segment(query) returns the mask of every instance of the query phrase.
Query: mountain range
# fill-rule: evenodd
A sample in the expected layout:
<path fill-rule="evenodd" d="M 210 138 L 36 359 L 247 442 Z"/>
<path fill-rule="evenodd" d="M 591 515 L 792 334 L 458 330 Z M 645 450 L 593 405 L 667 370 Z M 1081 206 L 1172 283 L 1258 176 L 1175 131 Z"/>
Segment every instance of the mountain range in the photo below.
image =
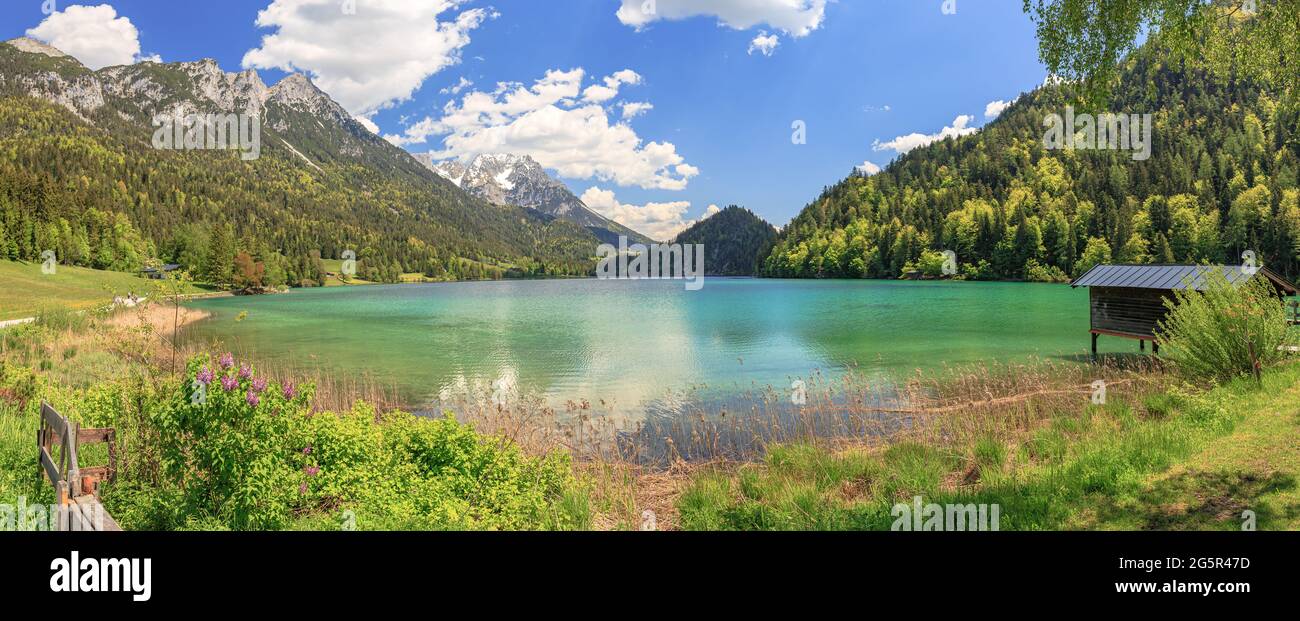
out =
<path fill-rule="evenodd" d="M 599 239 L 589 227 L 617 228 L 613 223 L 592 219 L 582 224 L 558 217 L 565 197 L 547 198 L 541 184 L 529 202 L 552 212 L 476 198 L 366 128 L 302 74 L 291 75 L 268 87 L 254 70 L 227 74 L 213 60 L 173 63 L 144 62 L 94 71 L 49 45 L 25 37 L 0 45 L 0 151 L 12 155 L 0 162 L 0 258 L 34 260 L 44 248 L 59 248 L 60 261 L 102 268 L 135 269 L 149 256 L 181 264 L 219 280 L 229 278 L 232 252 L 244 252 L 286 271 L 288 283 L 318 281 L 319 261 L 356 252 L 363 278 L 393 282 L 413 273 L 439 279 L 588 275 Z M 260 157 L 250 162 L 229 151 L 152 148 L 157 116 L 241 114 L 261 119 Z"/>
<path fill-rule="evenodd" d="M 561 182 L 549 175 L 543 167 L 530 156 L 507 154 L 484 154 L 476 156 L 466 164 L 457 159 L 436 161 L 431 154 L 413 154 L 417 161 L 472 195 L 497 205 L 511 205 L 534 210 L 549 216 L 573 222 L 586 228 L 604 242 L 617 244 L 619 236 L 626 236 L 634 243 L 650 243 L 649 238 L 593 211 Z"/>

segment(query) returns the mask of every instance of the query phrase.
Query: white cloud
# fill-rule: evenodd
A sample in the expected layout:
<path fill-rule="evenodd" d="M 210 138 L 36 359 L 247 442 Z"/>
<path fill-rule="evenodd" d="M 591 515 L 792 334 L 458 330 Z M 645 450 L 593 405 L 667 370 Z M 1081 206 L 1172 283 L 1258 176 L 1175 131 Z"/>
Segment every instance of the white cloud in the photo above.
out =
<path fill-rule="evenodd" d="M 362 116 L 356 116 L 355 119 L 368 130 L 372 133 L 377 135 L 381 135 L 381 130 L 370 118 Z"/>
<path fill-rule="evenodd" d="M 465 161 L 483 153 L 509 153 L 532 156 L 541 165 L 571 179 L 596 179 L 624 186 L 637 186 L 648 189 L 685 190 L 690 179 L 700 174 L 699 169 L 685 162 L 671 142 L 644 142 L 625 121 L 610 122 L 610 110 L 596 102 L 613 100 L 621 87 L 640 82 L 640 76 L 631 71 L 621 71 L 584 90 L 585 72 L 580 68 L 567 71 L 552 70 L 530 87 L 512 83 L 499 84 L 494 92 L 469 91 L 459 101 L 446 104 L 439 119 L 429 117 L 406 128 L 402 134 L 385 136 L 391 142 L 400 146 L 424 144 L 433 136 L 442 136 L 442 150 L 431 153 L 435 159 L 459 158 Z"/>
<path fill-rule="evenodd" d="M 714 204 L 710 204 L 707 208 L 704 215 L 701 220 L 705 220 L 721 212 L 721 208 Z"/>
<path fill-rule="evenodd" d="M 867 176 L 871 176 L 879 173 L 882 171 L 881 167 L 869 161 L 864 161 L 864 163 L 856 167 L 858 171 Z"/>
<path fill-rule="evenodd" d="M 96 6 L 72 5 L 63 10 L 52 13 L 36 27 L 26 31 L 27 35 L 45 42 L 77 59 L 90 69 L 97 70 L 103 67 L 132 64 L 141 60 L 162 61 L 157 55 L 142 59 L 138 30 L 127 17 L 120 17 L 109 3 Z"/>
<path fill-rule="evenodd" d="M 640 29 L 658 20 L 679 20 L 702 16 L 714 16 L 724 25 L 737 30 L 746 30 L 762 24 L 788 33 L 795 37 L 803 37 L 818 29 L 823 23 L 827 0 L 623 0 L 617 16 L 622 23 Z"/>
<path fill-rule="evenodd" d="M 429 76 L 460 62 L 462 49 L 470 43 L 470 33 L 496 14 L 480 7 L 464 11 L 447 20 L 438 19 L 442 14 L 458 9 L 467 0 L 365 0 L 355 13 L 345 13 L 337 0 L 276 0 L 258 13 L 256 25 L 277 31 L 262 38 L 261 47 L 247 51 L 242 61 L 245 68 L 270 68 L 311 73 L 314 83 L 354 114 L 367 115 L 410 98 Z"/>
<path fill-rule="evenodd" d="M 473 85 L 473 82 L 462 76 L 459 80 L 457 84 L 440 90 L 440 94 L 447 95 L 457 95 L 467 88 Z"/>
<path fill-rule="evenodd" d="M 748 50 L 748 55 L 753 55 L 756 51 L 766 56 L 771 56 L 780 43 L 779 37 L 775 34 L 770 35 L 764 30 L 752 41 Z"/>
<path fill-rule="evenodd" d="M 944 128 L 936 134 L 928 134 L 914 133 L 897 137 L 890 141 L 882 143 L 878 140 L 873 143 L 873 151 L 893 150 L 901 154 L 905 154 L 917 148 L 947 139 L 970 135 L 975 133 L 979 130 L 968 125 L 975 120 L 972 115 L 960 115 L 954 120 L 952 125 Z"/>
<path fill-rule="evenodd" d="M 654 106 L 646 102 L 630 102 L 621 104 L 622 110 L 622 115 L 623 119 L 628 120 L 639 116 L 653 110 Z"/>
<path fill-rule="evenodd" d="M 639 206 L 620 203 L 613 191 L 591 187 L 579 197 L 590 208 L 600 214 L 644 234 L 652 239 L 664 241 L 671 240 L 696 222 L 683 219 L 692 203 L 682 201 L 663 203 L 649 203 Z"/>
<path fill-rule="evenodd" d="M 993 119 L 999 116 L 1009 107 L 1013 104 L 1015 100 L 1007 101 L 997 100 L 987 104 L 985 110 L 984 115 L 986 119 Z"/>
<path fill-rule="evenodd" d="M 623 70 L 605 78 L 604 83 L 590 86 L 583 93 L 583 99 L 588 102 L 602 104 L 616 97 L 622 85 L 639 85 L 642 81 L 642 77 L 634 71 L 628 70 Z"/>

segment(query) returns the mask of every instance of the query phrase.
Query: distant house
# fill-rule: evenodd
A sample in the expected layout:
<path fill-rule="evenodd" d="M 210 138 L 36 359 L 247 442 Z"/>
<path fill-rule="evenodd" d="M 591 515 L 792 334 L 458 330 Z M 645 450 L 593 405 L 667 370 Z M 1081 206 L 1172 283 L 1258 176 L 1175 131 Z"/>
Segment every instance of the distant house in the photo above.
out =
<path fill-rule="evenodd" d="M 1153 351 L 1159 353 L 1155 337 L 1158 325 L 1169 313 L 1164 301 L 1173 298 L 1175 290 L 1205 290 L 1209 276 L 1218 271 L 1230 284 L 1239 285 L 1256 278 L 1266 279 L 1280 298 L 1297 295 L 1297 286 L 1266 268 L 1245 269 L 1240 265 L 1225 266 L 1169 265 L 1098 265 L 1070 284 L 1073 288 L 1086 287 L 1090 289 L 1090 310 L 1093 357 L 1097 355 L 1098 336 L 1103 335 L 1139 340 L 1141 349 L 1145 349 L 1145 341 L 1153 342 Z"/>
<path fill-rule="evenodd" d="M 166 274 L 179 270 L 181 266 L 177 264 L 168 264 L 158 267 L 151 267 L 141 270 L 141 276 L 150 279 L 160 280 L 164 278 Z"/>

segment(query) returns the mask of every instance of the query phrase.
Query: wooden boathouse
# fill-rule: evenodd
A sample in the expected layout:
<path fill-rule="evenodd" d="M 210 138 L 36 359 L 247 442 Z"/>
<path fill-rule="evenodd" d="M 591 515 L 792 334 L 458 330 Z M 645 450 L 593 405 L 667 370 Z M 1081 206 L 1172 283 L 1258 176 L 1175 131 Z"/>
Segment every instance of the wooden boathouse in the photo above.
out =
<path fill-rule="evenodd" d="M 1168 310 L 1163 302 L 1173 298 L 1175 290 L 1204 290 L 1211 275 L 1217 272 L 1233 285 L 1242 284 L 1254 278 L 1265 278 L 1281 299 L 1298 294 L 1297 286 L 1264 267 L 1246 270 L 1240 265 L 1115 265 L 1103 264 L 1095 267 L 1071 283 L 1073 288 L 1089 287 L 1092 346 L 1092 356 L 1096 358 L 1098 337 L 1104 335 L 1138 340 L 1143 351 L 1146 341 L 1151 341 L 1156 354 L 1159 350 L 1155 337 L 1159 322 L 1166 318 Z"/>

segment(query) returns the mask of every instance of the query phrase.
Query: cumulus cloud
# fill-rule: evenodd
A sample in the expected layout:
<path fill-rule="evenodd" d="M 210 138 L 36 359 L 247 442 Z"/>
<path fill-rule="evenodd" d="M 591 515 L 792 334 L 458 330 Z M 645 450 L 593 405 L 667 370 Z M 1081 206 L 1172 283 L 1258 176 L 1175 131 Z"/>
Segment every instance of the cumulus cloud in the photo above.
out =
<path fill-rule="evenodd" d="M 457 84 L 440 90 L 440 94 L 447 95 L 457 95 L 469 87 L 473 86 L 473 82 L 462 76 L 459 80 Z"/>
<path fill-rule="evenodd" d="M 714 215 L 721 212 L 721 208 L 714 204 L 710 204 L 706 210 L 704 215 L 701 220 L 705 220 Z"/>
<path fill-rule="evenodd" d="M 162 60 L 156 55 L 142 58 L 138 30 L 126 16 L 119 17 L 115 8 L 107 4 L 95 6 L 72 5 L 61 11 L 55 11 L 34 28 L 25 31 L 28 36 L 41 40 L 70 55 L 92 70 L 110 66 L 127 65 L 143 60 L 158 62 Z"/>
<path fill-rule="evenodd" d="M 600 104 L 615 98 L 623 85 L 639 85 L 642 81 L 642 77 L 634 71 L 624 70 L 604 78 L 603 84 L 594 84 L 583 91 L 583 101 Z"/>
<path fill-rule="evenodd" d="M 648 189 L 685 190 L 690 179 L 700 174 L 700 170 L 686 162 L 671 142 L 644 142 L 625 121 L 610 122 L 611 110 L 600 104 L 615 98 L 623 86 L 640 83 L 641 77 L 633 71 L 620 71 L 584 89 L 585 71 L 579 68 L 567 71 L 553 70 L 530 86 L 514 83 L 500 83 L 494 92 L 468 91 L 459 102 L 450 102 L 443 109 L 441 118 L 428 117 L 406 128 L 402 134 L 385 136 L 397 146 L 424 144 L 433 136 L 442 136 L 442 149 L 431 154 L 436 159 L 457 158 L 467 160 L 484 153 L 508 153 L 531 156 L 543 166 L 571 179 L 597 179 L 623 186 L 637 186 Z M 626 120 L 628 107 L 622 109 Z"/>
<path fill-rule="evenodd" d="M 653 110 L 654 106 L 646 102 L 630 102 L 621 104 L 622 110 L 622 115 L 623 119 L 628 120 L 639 116 Z"/>
<path fill-rule="evenodd" d="M 352 113 L 365 116 L 410 98 L 428 77 L 461 61 L 461 52 L 470 42 L 470 33 L 496 14 L 488 9 L 476 8 L 455 13 L 468 0 L 368 0 L 358 4 L 356 12 L 344 12 L 337 0 L 275 0 L 258 14 L 256 25 L 277 31 L 263 37 L 260 47 L 248 51 L 243 58 L 243 67 L 307 72 L 315 83 Z"/>
<path fill-rule="evenodd" d="M 905 154 L 917 148 L 947 139 L 970 135 L 975 133 L 979 130 L 968 125 L 975 120 L 973 115 L 960 115 L 954 120 L 952 125 L 943 128 L 940 132 L 933 134 L 912 133 L 883 143 L 878 140 L 873 143 L 873 151 L 893 150 L 900 154 Z"/>
<path fill-rule="evenodd" d="M 639 30 L 658 20 L 679 20 L 702 16 L 714 16 L 724 25 L 737 30 L 746 30 L 762 24 L 788 33 L 795 37 L 803 37 L 818 29 L 823 23 L 827 0 L 653 0 L 623 0 L 616 17 L 623 23 Z"/>
<path fill-rule="evenodd" d="M 582 194 L 581 199 L 588 207 L 600 214 L 656 240 L 668 241 L 696 223 L 692 220 L 685 220 L 685 214 L 691 208 L 691 203 L 683 201 L 637 205 L 624 204 L 618 201 L 614 192 L 596 187 L 592 187 Z"/>
<path fill-rule="evenodd" d="M 1008 101 L 997 100 L 987 104 L 985 110 L 984 115 L 986 119 L 993 119 L 999 116 L 1009 107 L 1014 103 L 1014 100 Z"/>
<path fill-rule="evenodd" d="M 881 167 L 869 161 L 865 161 L 864 163 L 856 167 L 858 171 L 866 176 L 871 176 L 879 173 L 883 170 Z"/>
<path fill-rule="evenodd" d="M 748 54 L 753 55 L 756 51 L 766 56 L 771 56 L 780 43 L 779 37 L 775 34 L 770 34 L 766 31 L 761 31 L 760 34 L 753 39 L 748 50 Z"/>

